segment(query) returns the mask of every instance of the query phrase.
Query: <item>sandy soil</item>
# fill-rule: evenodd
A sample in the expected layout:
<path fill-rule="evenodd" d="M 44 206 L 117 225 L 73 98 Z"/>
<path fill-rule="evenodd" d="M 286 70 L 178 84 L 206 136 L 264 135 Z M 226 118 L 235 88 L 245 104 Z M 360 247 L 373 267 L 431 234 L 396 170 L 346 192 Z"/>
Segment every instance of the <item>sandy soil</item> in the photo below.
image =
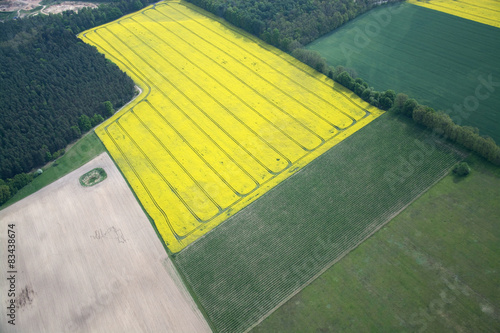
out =
<path fill-rule="evenodd" d="M 41 0 L 2 0 L 4 1 L 0 1 L 0 11 L 11 11 L 26 10 L 30 10 L 39 6 L 39 4 Z"/>
<path fill-rule="evenodd" d="M 41 10 L 45 14 L 51 13 L 53 14 L 60 13 L 64 11 L 71 10 L 76 12 L 80 9 L 86 7 L 97 8 L 98 6 L 97 4 L 93 3 L 76 2 L 66 1 L 68 2 L 63 2 L 59 4 L 50 6 Z"/>
<path fill-rule="evenodd" d="M 103 154 L 92 161 L 45 188 L 0 212 L 0 332 L 210 332 L 209 327 L 185 288 L 153 229 L 122 177 L 107 154 Z M 8 324 L 7 307 L 11 298 L 7 295 L 10 287 L 7 263 L 7 224 L 15 224 L 16 245 L 15 282 L 17 308 L 15 326 Z M 103 167 L 108 176 L 106 180 L 92 187 L 84 187 L 79 184 L 78 177 L 96 167 Z"/>
<path fill-rule="evenodd" d="M 47 6 L 43 6 L 43 9 L 40 11 L 44 14 L 53 14 L 60 13 L 64 11 L 71 10 L 76 12 L 80 9 L 86 7 L 97 8 L 99 4 L 95 3 L 88 2 L 74 1 L 63 1 L 63 2 Z M 28 11 L 40 6 L 41 0 L 0 0 L 0 11 L 6 11 L 8 12 L 24 10 Z M 18 11 L 18 15 L 22 17 L 22 16 L 27 15 L 19 12 Z"/>

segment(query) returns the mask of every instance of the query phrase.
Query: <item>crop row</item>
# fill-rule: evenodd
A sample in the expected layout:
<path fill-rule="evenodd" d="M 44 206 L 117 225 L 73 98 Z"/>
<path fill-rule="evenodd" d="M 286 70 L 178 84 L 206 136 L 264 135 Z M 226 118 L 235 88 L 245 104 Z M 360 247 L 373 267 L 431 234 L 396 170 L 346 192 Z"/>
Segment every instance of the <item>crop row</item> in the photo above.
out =
<path fill-rule="evenodd" d="M 310 161 L 376 117 L 381 113 L 359 100 L 354 104 L 345 94 L 337 94 L 311 70 L 307 71 L 292 65 L 281 57 L 212 20 L 177 3 L 163 3 L 83 34 L 85 40 L 95 45 L 135 78 L 147 92 L 146 97 L 101 126 L 97 132 L 121 169 L 144 206 L 155 222 L 164 240 L 173 252 L 177 252 Z"/>
<path fill-rule="evenodd" d="M 447 172 L 451 166 L 464 156 L 441 140 L 430 140 L 429 134 L 407 121 L 401 121 L 388 115 L 384 115 L 324 154 L 302 169 L 301 173 L 265 194 L 262 198 L 177 255 L 177 263 L 217 331 L 224 332 L 242 332 L 258 322 L 322 272 L 368 237 Z"/>

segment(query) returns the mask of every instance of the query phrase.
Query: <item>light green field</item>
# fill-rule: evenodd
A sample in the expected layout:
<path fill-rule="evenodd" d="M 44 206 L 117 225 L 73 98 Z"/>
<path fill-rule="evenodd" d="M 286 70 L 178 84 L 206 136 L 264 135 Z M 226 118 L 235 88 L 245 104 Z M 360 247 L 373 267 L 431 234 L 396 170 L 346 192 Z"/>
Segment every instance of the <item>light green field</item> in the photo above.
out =
<path fill-rule="evenodd" d="M 252 332 L 366 332 L 370 331 L 393 332 L 500 332 L 500 275 L 500 230 L 498 226 L 500 211 L 500 169 L 477 159 L 468 159 L 473 171 L 467 178 L 460 180 L 451 174 L 447 176 L 367 241 L 362 244 L 280 308 Z"/>
<path fill-rule="evenodd" d="M 490 136 L 500 144 L 500 64 L 498 55 L 500 54 L 500 29 L 434 10 L 405 3 L 396 5 L 379 7 L 351 21 L 340 28 L 308 45 L 308 49 L 317 51 L 333 66 L 342 65 L 355 69 L 359 77 L 365 80 L 377 90 L 385 90 L 390 89 L 407 94 L 422 103 L 439 110 L 450 110 L 450 114 L 457 124 L 478 127 L 481 134 Z"/>
<path fill-rule="evenodd" d="M 221 332 L 238 332 L 246 330 L 330 265 L 351 250 L 440 178 L 462 157 L 454 148 L 440 142 L 424 143 L 429 134 L 407 120 L 396 118 L 389 114 L 385 114 L 312 162 L 301 171 L 266 194 L 260 199 L 175 256 L 176 263 L 215 329 Z"/>

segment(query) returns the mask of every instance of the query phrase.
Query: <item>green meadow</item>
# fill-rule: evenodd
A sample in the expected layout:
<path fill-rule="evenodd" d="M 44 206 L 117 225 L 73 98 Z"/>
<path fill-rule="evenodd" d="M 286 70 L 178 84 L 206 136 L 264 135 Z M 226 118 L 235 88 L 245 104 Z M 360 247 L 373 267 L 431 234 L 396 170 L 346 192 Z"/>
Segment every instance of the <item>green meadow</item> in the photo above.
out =
<path fill-rule="evenodd" d="M 472 156 L 466 160 L 472 168 L 472 173 L 462 180 L 450 173 L 369 239 L 329 269 L 316 280 L 292 298 L 259 325 L 251 332 L 367 332 L 372 331 L 395 332 L 499 332 L 498 312 L 500 308 L 500 259 L 500 231 L 498 227 L 500 187 L 500 169 Z"/>

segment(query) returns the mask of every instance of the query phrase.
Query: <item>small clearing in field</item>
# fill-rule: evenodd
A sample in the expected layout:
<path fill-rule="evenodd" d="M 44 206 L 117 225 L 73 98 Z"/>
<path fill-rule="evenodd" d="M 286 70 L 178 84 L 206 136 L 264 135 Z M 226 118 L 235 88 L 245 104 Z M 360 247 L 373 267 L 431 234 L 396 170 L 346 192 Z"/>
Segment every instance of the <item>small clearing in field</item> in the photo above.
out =
<path fill-rule="evenodd" d="M 0 332 L 96 332 L 140 332 L 144 331 L 155 332 L 165 331 L 180 332 L 210 332 L 209 327 L 185 288 L 153 229 L 121 175 L 107 154 L 102 154 L 92 161 L 32 195 L 0 212 L 1 271 L 0 276 L 1 303 Z M 14 224 L 15 234 L 15 296 L 11 297 L 6 293 L 9 288 L 7 277 L 7 252 L 8 226 Z M 82 187 L 79 182 L 79 176 L 96 168 L 103 168 L 107 174 L 107 180 L 91 187 Z M 16 303 L 15 326 L 7 323 L 6 308 L 12 297 Z"/>

